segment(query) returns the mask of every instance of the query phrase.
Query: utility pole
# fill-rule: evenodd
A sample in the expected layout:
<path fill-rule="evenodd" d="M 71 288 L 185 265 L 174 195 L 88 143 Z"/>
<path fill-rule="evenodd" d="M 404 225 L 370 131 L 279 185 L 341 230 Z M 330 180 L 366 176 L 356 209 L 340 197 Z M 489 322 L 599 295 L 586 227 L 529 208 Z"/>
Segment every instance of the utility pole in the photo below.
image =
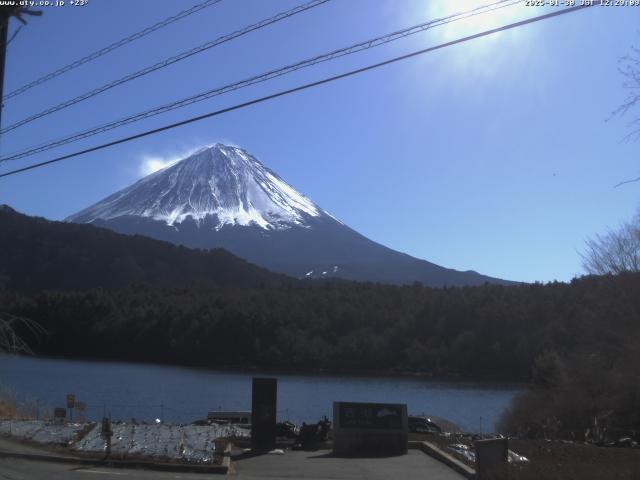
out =
<path fill-rule="evenodd" d="M 3 89 L 5 70 L 5 66 L 6 52 L 8 40 L 9 19 L 12 14 L 10 10 L 3 9 L 0 13 L 0 128 L 2 123 L 3 95 Z"/>
<path fill-rule="evenodd" d="M 12 16 L 18 19 L 21 23 L 26 24 L 26 22 L 22 17 L 23 14 L 34 16 L 38 16 L 42 15 L 42 11 L 35 11 L 18 5 L 14 1 L 14 5 L 4 6 L 0 6 L 0 129 L 1 127 L 3 103 L 2 99 L 4 95 L 3 90 L 5 71 L 6 49 L 9 41 L 8 37 L 9 21 Z"/>

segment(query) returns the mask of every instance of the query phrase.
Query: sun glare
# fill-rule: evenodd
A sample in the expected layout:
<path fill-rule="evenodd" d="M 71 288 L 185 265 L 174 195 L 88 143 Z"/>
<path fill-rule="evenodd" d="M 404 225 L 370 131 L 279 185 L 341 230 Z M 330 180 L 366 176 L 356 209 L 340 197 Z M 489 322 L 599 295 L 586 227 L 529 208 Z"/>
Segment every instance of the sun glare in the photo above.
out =
<path fill-rule="evenodd" d="M 452 40 L 504 25 L 523 18 L 523 12 L 522 2 L 514 3 L 508 2 L 476 11 L 472 10 L 494 3 L 487 0 L 463 0 L 435 2 L 428 0 L 426 9 L 429 18 L 438 18 L 459 13 L 464 13 L 463 18 L 457 20 L 435 28 L 446 41 Z M 498 32 L 486 38 L 495 40 L 501 36 L 503 32 Z"/>

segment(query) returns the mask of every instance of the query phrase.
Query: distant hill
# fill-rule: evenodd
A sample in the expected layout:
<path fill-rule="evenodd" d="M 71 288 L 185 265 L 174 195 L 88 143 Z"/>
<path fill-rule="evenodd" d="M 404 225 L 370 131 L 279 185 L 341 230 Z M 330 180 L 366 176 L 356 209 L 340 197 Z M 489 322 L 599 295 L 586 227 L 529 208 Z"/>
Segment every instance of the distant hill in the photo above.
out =
<path fill-rule="evenodd" d="M 162 286 L 179 286 L 199 284 L 245 287 L 276 286 L 296 281 L 281 274 L 276 274 L 247 262 L 222 249 L 204 250 L 194 250 L 145 237 L 124 235 L 90 225 L 56 222 L 21 214 L 6 205 L 0 205 L 0 289 L 23 291 L 84 289 L 100 287 L 122 287 L 134 283 L 145 283 Z"/>

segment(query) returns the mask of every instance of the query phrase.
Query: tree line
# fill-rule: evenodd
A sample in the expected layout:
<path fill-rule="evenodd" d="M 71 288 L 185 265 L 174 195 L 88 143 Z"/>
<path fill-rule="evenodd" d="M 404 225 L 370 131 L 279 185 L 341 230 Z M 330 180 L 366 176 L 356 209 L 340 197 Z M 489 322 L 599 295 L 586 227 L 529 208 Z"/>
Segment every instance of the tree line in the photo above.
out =
<path fill-rule="evenodd" d="M 421 286 L 395 286 L 366 283 L 332 283 L 252 288 L 207 287 L 163 288 L 140 284 L 123 288 L 80 291 L 50 291 L 31 293 L 0 292 L 0 311 L 38 322 L 48 333 L 35 338 L 29 330 L 21 333 L 37 354 L 173 363 L 220 367 L 294 368 L 309 371 L 408 372 L 441 378 L 454 377 L 529 381 L 535 360 L 551 351 L 565 359 L 578 352 L 596 352 L 603 361 L 622 362 L 640 332 L 640 273 L 614 276 L 584 277 L 568 284 L 560 283 L 434 289 Z"/>

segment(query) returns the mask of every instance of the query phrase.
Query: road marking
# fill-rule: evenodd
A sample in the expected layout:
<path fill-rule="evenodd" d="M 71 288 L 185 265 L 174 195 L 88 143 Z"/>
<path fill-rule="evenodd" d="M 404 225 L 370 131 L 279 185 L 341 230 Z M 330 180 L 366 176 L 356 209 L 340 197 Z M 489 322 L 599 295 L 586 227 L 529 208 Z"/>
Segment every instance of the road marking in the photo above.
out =
<path fill-rule="evenodd" d="M 78 469 L 77 472 L 86 473 L 104 474 L 111 475 L 129 475 L 126 473 L 118 472 L 104 471 L 96 470 L 92 470 Z"/>

